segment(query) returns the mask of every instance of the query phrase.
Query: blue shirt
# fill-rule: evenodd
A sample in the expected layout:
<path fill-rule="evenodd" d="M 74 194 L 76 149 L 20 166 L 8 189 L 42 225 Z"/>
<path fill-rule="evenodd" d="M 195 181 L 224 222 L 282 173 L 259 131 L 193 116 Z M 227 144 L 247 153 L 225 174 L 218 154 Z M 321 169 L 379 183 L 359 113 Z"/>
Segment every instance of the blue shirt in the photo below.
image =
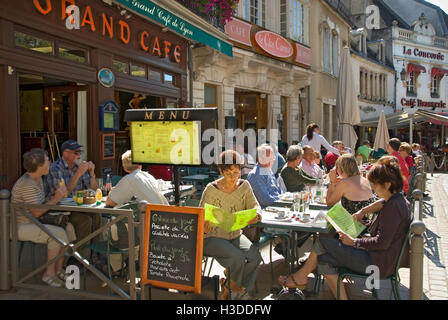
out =
<path fill-rule="evenodd" d="M 280 187 L 271 169 L 262 168 L 258 163 L 251 171 L 247 176 L 247 180 L 250 184 L 252 188 L 256 198 L 260 205 L 260 206 L 265 207 L 270 205 L 279 199 L 279 197 L 282 192 Z"/>
<path fill-rule="evenodd" d="M 60 158 L 50 165 L 49 173 L 45 177 L 45 193 L 47 198 L 52 196 L 58 188 L 58 183 L 62 178 L 65 182 L 66 187 L 78 168 L 77 164 L 71 171 L 66 161 L 62 158 Z M 78 181 L 73 191 L 67 196 L 72 197 L 74 193 L 79 190 L 84 190 L 90 187 L 90 176 L 87 170 Z"/>

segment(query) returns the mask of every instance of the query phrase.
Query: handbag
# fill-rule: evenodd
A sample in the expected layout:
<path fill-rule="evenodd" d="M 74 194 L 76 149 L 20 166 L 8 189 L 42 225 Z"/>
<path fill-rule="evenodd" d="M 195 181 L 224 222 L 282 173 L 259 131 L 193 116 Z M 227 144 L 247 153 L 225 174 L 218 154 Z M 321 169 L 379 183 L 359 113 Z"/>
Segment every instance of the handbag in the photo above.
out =
<path fill-rule="evenodd" d="M 46 224 L 53 225 L 61 227 L 65 229 L 69 221 L 69 215 L 63 212 L 53 212 L 51 213 L 46 213 L 43 215 L 39 217 L 39 221 L 43 224 Z"/>
<path fill-rule="evenodd" d="M 244 235 L 252 242 L 258 242 L 260 239 L 260 234 L 261 228 L 259 227 L 249 225 L 242 229 Z"/>

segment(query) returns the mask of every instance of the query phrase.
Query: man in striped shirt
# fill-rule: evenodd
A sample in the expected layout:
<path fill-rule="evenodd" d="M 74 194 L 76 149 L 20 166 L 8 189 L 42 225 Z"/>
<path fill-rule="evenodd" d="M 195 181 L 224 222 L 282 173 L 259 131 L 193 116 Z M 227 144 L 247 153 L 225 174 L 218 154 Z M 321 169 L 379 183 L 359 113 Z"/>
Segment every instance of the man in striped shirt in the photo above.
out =
<path fill-rule="evenodd" d="M 67 189 L 68 196 L 72 197 L 75 192 L 79 190 L 91 189 L 96 190 L 97 186 L 94 169 L 95 165 L 91 162 L 86 162 L 81 160 L 81 146 L 75 140 L 67 140 L 61 146 L 62 157 L 50 165 L 49 173 L 46 177 L 45 182 L 46 198 L 51 197 L 57 189 L 60 182 L 64 182 Z M 98 229 L 101 225 L 101 215 L 88 213 L 74 212 L 70 215 L 70 221 L 74 226 L 78 241 L 84 238 L 89 234 Z M 85 250 L 85 255 L 90 255 L 90 250 Z M 92 240 L 95 242 L 99 240 L 99 235 Z"/>

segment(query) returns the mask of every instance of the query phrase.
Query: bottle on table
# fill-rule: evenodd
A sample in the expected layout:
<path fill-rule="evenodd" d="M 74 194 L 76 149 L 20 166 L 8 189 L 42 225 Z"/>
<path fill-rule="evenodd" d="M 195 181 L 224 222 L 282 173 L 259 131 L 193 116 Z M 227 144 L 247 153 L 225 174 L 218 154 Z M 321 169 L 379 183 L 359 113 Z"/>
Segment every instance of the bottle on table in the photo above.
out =
<path fill-rule="evenodd" d="M 102 200 L 102 192 L 100 188 L 99 187 L 96 191 L 95 196 L 96 203 L 97 205 L 101 204 Z"/>
<path fill-rule="evenodd" d="M 105 186 L 103 194 L 105 195 L 103 196 L 108 196 L 108 195 L 112 188 L 112 184 L 110 174 L 107 174 Z"/>

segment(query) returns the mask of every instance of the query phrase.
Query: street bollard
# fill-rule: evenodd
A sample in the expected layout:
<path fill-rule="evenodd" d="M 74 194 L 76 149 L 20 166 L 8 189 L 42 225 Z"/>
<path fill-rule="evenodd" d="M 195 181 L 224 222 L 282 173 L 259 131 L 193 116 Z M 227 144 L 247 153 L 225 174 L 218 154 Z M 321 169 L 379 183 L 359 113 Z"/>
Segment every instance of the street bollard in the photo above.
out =
<path fill-rule="evenodd" d="M 10 248 L 9 244 L 10 240 L 10 214 L 9 210 L 10 202 L 10 192 L 5 189 L 0 190 L 0 252 L 0 291 L 6 291 L 11 289 L 10 270 Z"/>
<path fill-rule="evenodd" d="M 423 192 L 419 189 L 415 189 L 412 193 L 413 204 L 412 208 L 413 212 L 413 215 L 414 219 L 417 219 L 421 221 L 423 220 Z M 418 211 L 414 209 L 418 206 Z M 418 213 L 418 218 L 416 214 L 416 213 Z"/>
<path fill-rule="evenodd" d="M 423 222 L 419 220 L 414 220 L 411 224 L 410 255 L 410 300 L 423 300 L 423 270 L 424 248 L 424 243 L 423 234 L 425 231 L 425 226 Z"/>
<path fill-rule="evenodd" d="M 415 188 L 421 190 L 422 190 L 423 176 L 423 174 L 419 172 L 415 176 L 416 184 Z"/>
<path fill-rule="evenodd" d="M 140 201 L 138 206 L 139 212 L 139 224 L 140 246 L 140 261 L 139 265 L 140 267 L 139 274 L 142 275 L 143 258 L 144 244 L 144 239 L 145 221 L 146 209 L 147 201 L 142 200 L 144 201 Z M 140 285 L 141 300 L 146 300 L 148 296 L 147 288 L 141 282 Z"/>

